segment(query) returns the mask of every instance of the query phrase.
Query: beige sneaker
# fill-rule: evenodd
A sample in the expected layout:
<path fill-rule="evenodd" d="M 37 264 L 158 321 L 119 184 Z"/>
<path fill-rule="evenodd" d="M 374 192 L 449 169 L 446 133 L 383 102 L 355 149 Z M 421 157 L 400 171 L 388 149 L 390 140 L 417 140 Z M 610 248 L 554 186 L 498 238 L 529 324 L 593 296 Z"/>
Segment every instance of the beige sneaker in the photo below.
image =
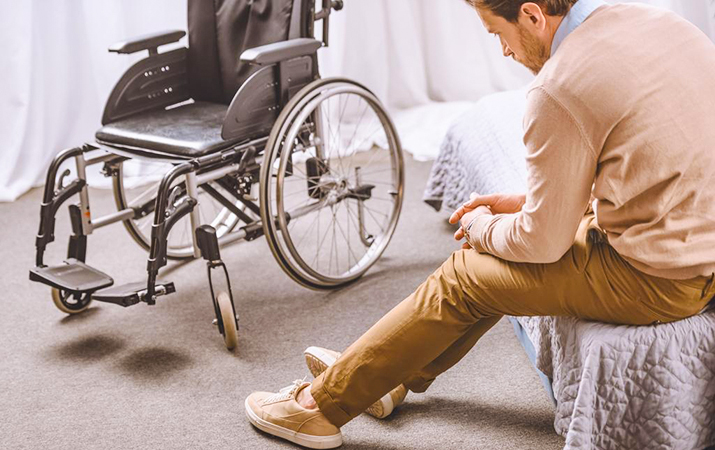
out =
<path fill-rule="evenodd" d="M 253 426 L 267 433 L 287 440 L 302 446 L 315 449 L 328 449 L 337 447 L 342 444 L 342 435 L 339 428 L 335 426 L 317 409 L 307 409 L 301 406 L 296 400 L 298 393 L 303 389 L 310 386 L 310 383 L 297 379 L 292 385 L 282 389 L 277 393 L 263 392 L 255 392 L 248 396 L 245 401 L 246 415 Z"/>
<path fill-rule="evenodd" d="M 335 351 L 323 348 L 311 346 L 304 351 L 306 363 L 312 375 L 316 377 L 322 373 L 340 357 L 340 353 Z M 408 391 L 404 385 L 400 385 L 371 405 L 365 412 L 379 419 L 385 418 L 391 414 L 395 408 L 404 401 Z"/>

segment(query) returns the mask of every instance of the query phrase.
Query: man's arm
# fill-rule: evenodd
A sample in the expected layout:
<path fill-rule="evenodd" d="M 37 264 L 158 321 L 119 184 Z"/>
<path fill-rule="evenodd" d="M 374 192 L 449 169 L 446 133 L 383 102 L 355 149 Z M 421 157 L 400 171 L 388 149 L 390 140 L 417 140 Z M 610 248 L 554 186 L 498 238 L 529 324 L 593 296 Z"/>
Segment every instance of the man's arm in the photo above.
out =
<path fill-rule="evenodd" d="M 517 262 L 550 263 L 559 260 L 572 244 L 580 221 L 586 210 L 595 176 L 598 156 L 584 135 L 581 126 L 566 108 L 539 86 L 529 92 L 527 110 L 525 116 L 525 132 L 524 141 L 527 148 L 526 162 L 528 175 L 526 201 L 521 211 L 511 214 L 481 215 L 474 220 L 469 229 L 470 244 L 478 251 L 492 254 L 503 259 Z"/>

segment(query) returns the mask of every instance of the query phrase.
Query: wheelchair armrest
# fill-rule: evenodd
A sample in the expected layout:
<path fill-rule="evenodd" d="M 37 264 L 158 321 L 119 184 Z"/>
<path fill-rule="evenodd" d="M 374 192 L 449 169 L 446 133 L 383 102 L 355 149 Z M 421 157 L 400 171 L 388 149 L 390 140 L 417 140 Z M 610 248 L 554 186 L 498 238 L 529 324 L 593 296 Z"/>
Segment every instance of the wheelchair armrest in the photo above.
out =
<path fill-rule="evenodd" d="M 109 52 L 114 52 L 122 54 L 129 54 L 148 49 L 150 54 L 156 54 L 159 46 L 179 41 L 182 38 L 186 35 L 186 32 L 181 30 L 175 30 L 173 31 L 153 33 L 139 36 L 128 40 L 116 43 L 109 47 Z"/>
<path fill-rule="evenodd" d="M 309 38 L 298 38 L 290 40 L 265 45 L 245 50 L 240 56 L 240 60 L 251 64 L 262 65 L 269 65 L 295 58 L 297 57 L 309 55 L 317 51 L 322 46 L 322 42 Z"/>

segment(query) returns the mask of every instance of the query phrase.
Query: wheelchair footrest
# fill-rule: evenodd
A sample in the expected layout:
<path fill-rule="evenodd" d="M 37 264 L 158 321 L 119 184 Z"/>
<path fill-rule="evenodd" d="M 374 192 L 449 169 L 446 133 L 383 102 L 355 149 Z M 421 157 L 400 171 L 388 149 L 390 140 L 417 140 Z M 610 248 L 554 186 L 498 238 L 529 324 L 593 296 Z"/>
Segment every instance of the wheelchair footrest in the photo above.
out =
<path fill-rule="evenodd" d="M 110 286 L 114 283 L 113 279 L 104 273 L 87 265 L 84 263 L 75 259 L 69 259 L 62 264 L 56 266 L 42 267 L 36 267 L 30 270 L 30 280 L 46 284 L 55 288 L 76 293 L 93 292 Z"/>
<path fill-rule="evenodd" d="M 144 296 L 146 293 L 147 286 L 146 282 L 134 282 L 101 290 L 92 295 L 92 299 L 101 302 L 113 303 L 125 307 L 131 306 L 144 300 Z M 173 282 L 167 282 L 157 281 L 155 289 L 156 295 L 167 295 L 175 292 L 175 287 Z"/>

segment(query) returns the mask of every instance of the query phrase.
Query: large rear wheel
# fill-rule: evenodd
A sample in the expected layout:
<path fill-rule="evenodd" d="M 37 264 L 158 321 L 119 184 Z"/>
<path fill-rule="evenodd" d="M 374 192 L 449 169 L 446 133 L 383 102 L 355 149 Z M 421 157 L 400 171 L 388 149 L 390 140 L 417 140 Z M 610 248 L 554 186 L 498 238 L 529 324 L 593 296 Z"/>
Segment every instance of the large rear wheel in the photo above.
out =
<path fill-rule="evenodd" d="M 377 261 L 390 241 L 396 227 L 403 199 L 404 172 L 402 151 L 397 133 L 387 113 L 377 98 L 363 86 L 347 79 L 324 79 L 313 82 L 298 93 L 286 106 L 275 124 L 267 144 L 261 169 L 260 196 L 263 227 L 271 250 L 285 272 L 300 284 L 312 288 L 334 288 L 353 281 L 361 276 Z"/>

